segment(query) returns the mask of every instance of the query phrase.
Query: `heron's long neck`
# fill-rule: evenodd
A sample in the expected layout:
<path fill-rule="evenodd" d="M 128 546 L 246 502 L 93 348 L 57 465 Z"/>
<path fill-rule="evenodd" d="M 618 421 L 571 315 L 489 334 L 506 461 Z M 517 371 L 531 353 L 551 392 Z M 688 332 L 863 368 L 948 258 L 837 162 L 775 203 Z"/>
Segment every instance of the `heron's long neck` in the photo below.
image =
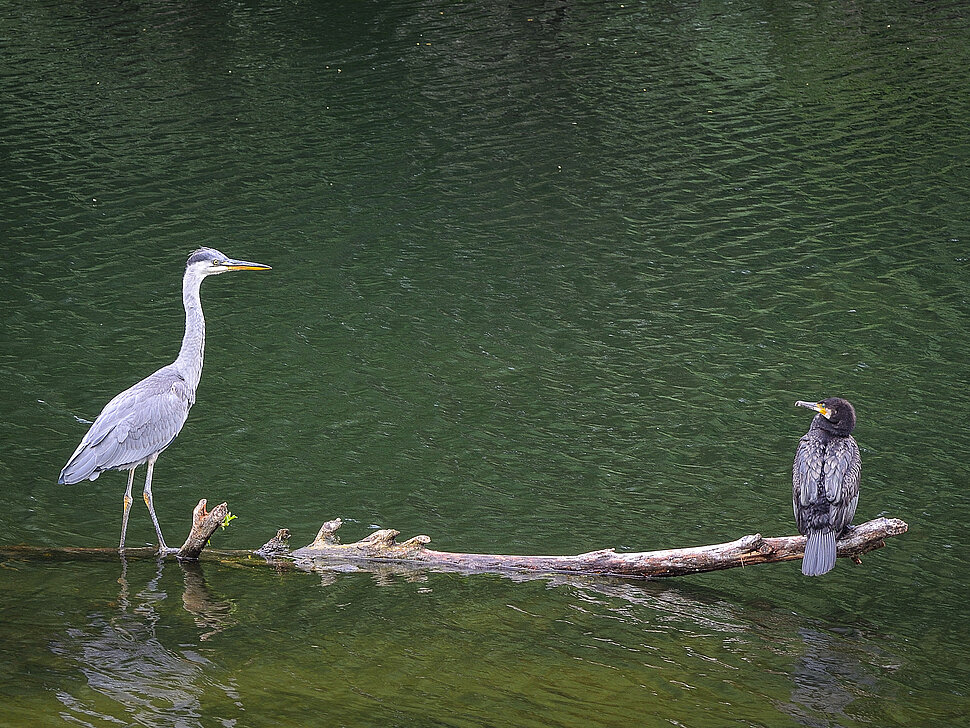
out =
<path fill-rule="evenodd" d="M 183 303 L 186 315 L 185 331 L 180 351 L 174 365 L 193 389 L 197 388 L 202 373 L 205 338 L 205 324 L 200 297 L 200 289 L 202 277 L 193 276 L 187 273 L 183 280 Z"/>

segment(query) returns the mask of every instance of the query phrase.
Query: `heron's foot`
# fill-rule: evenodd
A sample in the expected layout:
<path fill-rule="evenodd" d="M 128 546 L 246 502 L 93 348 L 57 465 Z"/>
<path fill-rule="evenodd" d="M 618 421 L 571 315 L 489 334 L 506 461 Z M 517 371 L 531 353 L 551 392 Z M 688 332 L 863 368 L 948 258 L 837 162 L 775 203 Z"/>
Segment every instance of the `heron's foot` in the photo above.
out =
<path fill-rule="evenodd" d="M 178 549 L 168 547 L 164 539 L 160 537 L 159 540 L 156 553 L 157 555 L 162 556 L 169 554 L 177 553 Z"/>

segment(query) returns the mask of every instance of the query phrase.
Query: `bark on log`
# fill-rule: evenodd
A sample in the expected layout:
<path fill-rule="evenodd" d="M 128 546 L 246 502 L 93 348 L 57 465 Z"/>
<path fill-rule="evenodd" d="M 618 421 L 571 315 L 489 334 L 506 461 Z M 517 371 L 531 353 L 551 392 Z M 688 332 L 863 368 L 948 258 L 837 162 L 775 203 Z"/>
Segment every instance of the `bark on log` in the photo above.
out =
<path fill-rule="evenodd" d="M 379 530 L 352 544 L 340 544 L 335 532 L 342 525 L 339 518 L 324 524 L 313 543 L 289 554 L 297 562 L 365 560 L 388 561 L 472 570 L 542 572 L 563 572 L 641 577 L 669 577 L 799 559 L 803 557 L 806 538 L 802 536 L 765 538 L 758 534 L 748 535 L 731 542 L 706 546 L 633 553 L 617 553 L 613 548 L 566 556 L 537 556 L 502 554 L 475 554 L 435 551 L 425 547 L 432 540 L 426 535 L 416 536 L 402 543 L 395 541 L 400 532 L 391 529 Z M 899 519 L 879 518 L 856 526 L 837 542 L 838 555 L 861 563 L 860 555 L 884 546 L 886 538 L 905 533 L 909 526 Z"/>
<path fill-rule="evenodd" d="M 180 560 L 197 560 L 214 532 L 222 524 L 228 513 L 228 505 L 224 502 L 218 505 L 211 511 L 206 511 L 206 499 L 201 499 L 193 511 L 192 524 L 188 537 L 176 554 Z"/>
<path fill-rule="evenodd" d="M 790 536 L 766 538 L 756 533 L 722 544 L 646 552 L 622 553 L 606 549 L 575 555 L 556 556 L 443 552 L 426 548 L 431 538 L 420 534 L 401 543 L 397 542 L 398 531 L 390 529 L 379 530 L 352 544 L 341 544 L 336 534 L 342 523 L 339 518 L 324 523 L 313 542 L 306 547 L 291 552 L 288 546 L 289 530 L 281 529 L 271 541 L 255 551 L 205 549 L 208 540 L 227 515 L 229 507 L 224 502 L 207 513 L 204 498 L 194 509 L 190 534 L 177 554 L 180 560 L 197 560 L 200 556 L 250 565 L 267 563 L 309 569 L 346 562 L 375 562 L 447 569 L 531 573 L 565 573 L 641 577 L 668 577 L 801 559 L 804 552 L 805 536 Z M 884 546 L 887 538 L 905 533 L 909 526 L 900 519 L 879 518 L 856 526 L 837 542 L 838 555 L 860 563 L 860 555 Z M 118 558 L 117 548 L 98 548 L 7 546 L 0 548 L 0 558 L 10 559 L 41 558 L 53 559 Z M 127 548 L 124 553 L 124 559 L 159 557 L 152 548 Z"/>

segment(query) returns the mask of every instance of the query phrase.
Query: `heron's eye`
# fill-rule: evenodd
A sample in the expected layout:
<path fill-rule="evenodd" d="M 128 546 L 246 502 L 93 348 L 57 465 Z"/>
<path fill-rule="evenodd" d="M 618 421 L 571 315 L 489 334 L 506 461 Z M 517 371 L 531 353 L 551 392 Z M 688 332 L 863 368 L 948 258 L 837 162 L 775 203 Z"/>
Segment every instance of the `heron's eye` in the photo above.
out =
<path fill-rule="evenodd" d="M 216 267 L 224 265 L 224 262 L 218 259 L 216 259 L 212 261 L 212 267 Z"/>

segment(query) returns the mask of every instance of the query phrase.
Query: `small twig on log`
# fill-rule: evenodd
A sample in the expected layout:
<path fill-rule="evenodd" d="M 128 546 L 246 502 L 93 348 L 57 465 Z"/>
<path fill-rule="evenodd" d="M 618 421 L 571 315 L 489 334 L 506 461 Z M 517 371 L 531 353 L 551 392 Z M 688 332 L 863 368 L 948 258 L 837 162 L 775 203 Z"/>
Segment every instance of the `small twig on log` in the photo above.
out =
<path fill-rule="evenodd" d="M 207 544 L 209 539 L 215 531 L 224 521 L 228 513 L 228 505 L 224 502 L 218 505 L 210 512 L 206 511 L 206 499 L 201 499 L 193 512 L 192 525 L 191 530 L 186 540 L 176 555 L 181 560 L 197 560 L 200 554 Z"/>

